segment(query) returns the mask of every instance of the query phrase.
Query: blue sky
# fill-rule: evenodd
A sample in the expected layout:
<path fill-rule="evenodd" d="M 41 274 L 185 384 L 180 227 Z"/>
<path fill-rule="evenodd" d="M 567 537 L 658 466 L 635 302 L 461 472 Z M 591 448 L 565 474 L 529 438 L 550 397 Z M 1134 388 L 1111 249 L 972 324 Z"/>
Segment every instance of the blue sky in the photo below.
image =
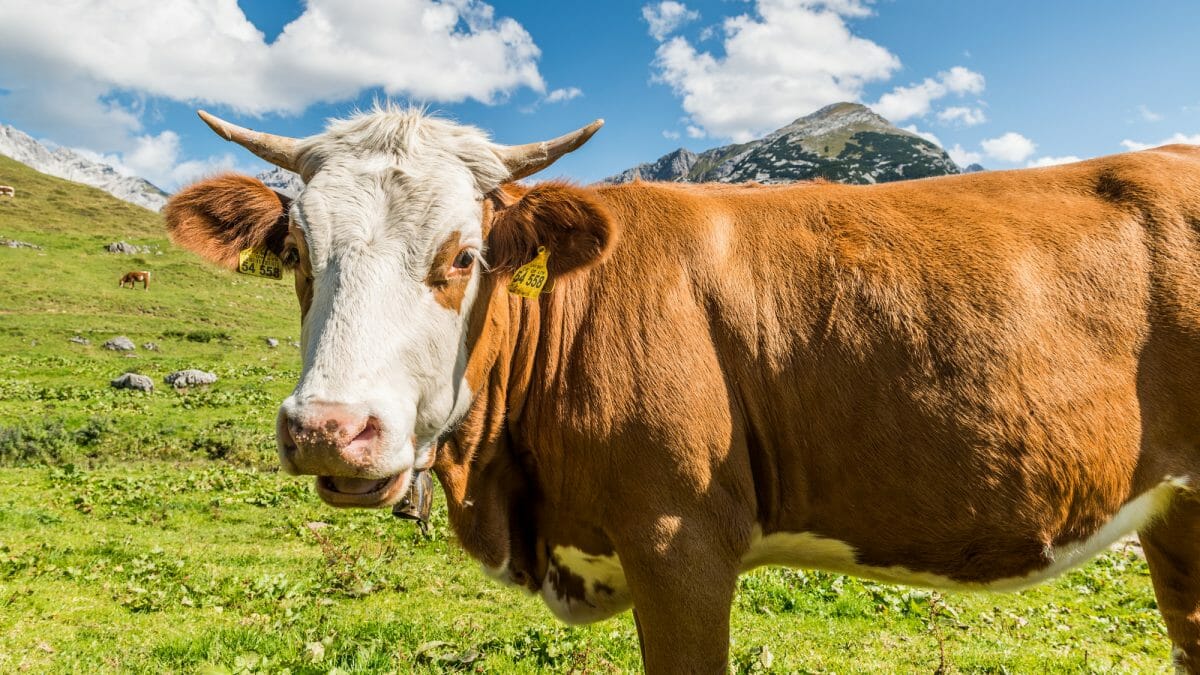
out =
<path fill-rule="evenodd" d="M 928 0 L 710 0 L 635 2 L 561 2 L 449 0 L 127 0 L 121 3 L 0 0 L 0 121 L 60 145 L 81 149 L 170 189 L 220 168 L 256 172 L 266 165 L 210 133 L 193 114 L 200 107 L 244 125 L 296 136 L 318 132 L 328 117 L 342 116 L 380 97 L 415 102 L 490 131 L 499 142 L 521 143 L 559 134 L 603 116 L 608 124 L 587 146 L 546 173 L 587 182 L 685 146 L 695 150 L 754 137 L 836 100 L 861 100 L 901 126 L 932 135 L 961 163 L 977 161 L 990 168 L 1013 168 L 1120 152 L 1173 139 L 1200 143 L 1200 53 L 1195 37 L 1200 2 L 1031 1 L 955 2 Z"/>

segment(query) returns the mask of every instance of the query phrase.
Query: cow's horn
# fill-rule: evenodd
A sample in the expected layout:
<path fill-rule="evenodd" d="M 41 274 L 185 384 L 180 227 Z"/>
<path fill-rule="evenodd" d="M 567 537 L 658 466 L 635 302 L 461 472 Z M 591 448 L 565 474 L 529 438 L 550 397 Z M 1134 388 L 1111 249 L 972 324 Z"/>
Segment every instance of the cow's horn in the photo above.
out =
<path fill-rule="evenodd" d="M 552 140 L 513 146 L 496 146 L 495 151 L 509 171 L 511 180 L 517 180 L 533 174 L 547 167 L 564 155 L 575 150 L 585 143 L 605 123 L 601 118 L 586 126 Z"/>
<path fill-rule="evenodd" d="M 216 133 L 227 140 L 235 142 L 270 163 L 293 172 L 299 173 L 297 162 L 297 139 L 252 130 L 227 122 L 202 110 L 197 113 L 203 121 Z"/>

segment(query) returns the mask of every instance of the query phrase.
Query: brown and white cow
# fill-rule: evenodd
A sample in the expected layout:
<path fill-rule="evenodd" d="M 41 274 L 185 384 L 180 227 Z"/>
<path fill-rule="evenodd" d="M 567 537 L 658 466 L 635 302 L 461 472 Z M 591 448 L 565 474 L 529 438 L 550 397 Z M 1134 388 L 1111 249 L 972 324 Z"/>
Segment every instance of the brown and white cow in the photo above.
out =
<path fill-rule="evenodd" d="M 0 196 L 7 196 L 11 198 L 15 197 L 15 190 L 12 186 L 0 185 Z"/>
<path fill-rule="evenodd" d="M 730 605 L 739 573 L 766 564 L 805 566 L 936 588 L 1009 589 L 1033 584 L 1081 563 L 1129 531 L 1139 532 L 1180 669 L 1200 673 L 1200 352 L 1200 148 L 1173 146 L 1044 169 L 974 174 L 866 187 L 816 183 L 774 187 L 657 184 L 581 187 L 560 183 L 516 184 L 588 139 L 599 123 L 546 143 L 506 148 L 476 130 L 407 111 L 377 109 L 299 141 L 246 130 L 202 114 L 216 132 L 306 179 L 307 188 L 292 202 L 249 177 L 226 175 L 195 184 L 174 197 L 165 211 L 174 241 L 230 268 L 243 247 L 265 244 L 293 266 L 302 319 L 303 374 L 278 414 L 279 455 L 287 472 L 315 475 L 320 498 L 336 506 L 384 507 L 403 499 L 416 472 L 432 465 L 445 491 L 452 525 L 463 546 L 494 575 L 530 589 L 566 622 L 596 621 L 633 607 L 648 671 L 722 672 L 727 657 Z M 516 268 L 532 260 L 539 246 L 549 251 L 550 291 L 531 301 L 505 290 Z"/>
<path fill-rule="evenodd" d="M 148 271 L 131 271 L 126 273 L 120 278 L 119 287 L 125 287 L 127 283 L 130 289 L 134 289 L 138 282 L 143 283 L 144 290 L 148 290 L 148 284 L 152 273 Z"/>

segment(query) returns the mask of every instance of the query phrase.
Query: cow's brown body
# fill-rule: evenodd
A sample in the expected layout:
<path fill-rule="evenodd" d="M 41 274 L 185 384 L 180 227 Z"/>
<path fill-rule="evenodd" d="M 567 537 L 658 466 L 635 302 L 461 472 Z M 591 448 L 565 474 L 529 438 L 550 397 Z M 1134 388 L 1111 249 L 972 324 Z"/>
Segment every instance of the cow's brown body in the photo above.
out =
<path fill-rule="evenodd" d="M 15 189 L 10 186 L 0 185 L 0 196 L 15 197 Z"/>
<path fill-rule="evenodd" d="M 148 290 L 148 285 L 151 274 L 149 271 L 130 271 L 122 276 L 119 283 L 119 287 L 125 287 L 127 283 L 132 290 L 138 282 L 142 283 L 144 290 Z"/>
<path fill-rule="evenodd" d="M 526 188 L 513 183 L 585 141 L 600 123 L 543 144 L 464 146 L 469 130 L 386 110 L 342 123 L 304 142 L 253 132 L 202 114 L 213 129 L 282 167 L 301 171 L 307 186 L 298 209 L 254 178 L 212 178 L 175 194 L 165 212 L 174 240 L 230 268 L 243 248 L 265 245 L 293 266 L 304 325 L 305 371 L 276 419 L 281 461 L 293 473 L 316 475 L 318 495 L 339 506 L 389 506 L 401 498 L 415 471 L 433 464 L 447 495 L 450 521 L 464 547 L 494 574 L 537 591 L 565 621 L 594 621 L 633 606 L 648 671 L 722 672 L 728 655 L 728 612 L 739 572 L 765 563 L 811 566 L 895 581 L 958 588 L 1013 588 L 1054 575 L 1133 529 L 1141 538 L 1180 668 L 1200 674 L 1200 215 L 1200 147 L 1174 146 L 1045 169 L 985 173 L 865 187 L 821 183 L 777 187 L 656 184 L 579 188 L 550 182 Z M 532 301 L 506 291 L 511 275 L 541 248 L 548 252 L 549 292 Z M 379 372 L 391 357 L 400 387 L 371 386 L 348 372 Z M 437 419 L 419 424 L 396 413 L 407 408 Z M 408 297 L 396 306 L 371 304 L 380 298 Z M 424 330 L 420 342 L 387 339 Z M 410 322 L 400 332 L 379 316 Z M 360 205 L 391 203 L 384 215 Z"/>
<path fill-rule="evenodd" d="M 466 377 L 481 390 L 468 417 L 442 449 L 435 467 L 447 493 L 453 527 L 470 553 L 520 583 L 576 604 L 585 620 L 634 602 L 650 670 L 719 670 L 726 655 L 729 606 L 738 572 L 753 563 L 786 562 L 787 555 L 750 553 L 753 543 L 773 533 L 806 533 L 807 541 L 841 542 L 876 576 L 976 587 L 1034 576 L 1051 566 L 1055 549 L 1090 539 L 1127 504 L 1168 481 L 1195 488 L 1200 476 L 1200 149 L 1182 146 L 1039 170 L 991 173 L 868 187 L 821 184 L 775 187 L 644 184 L 586 189 L 621 226 L 621 241 L 605 264 L 558 283 L 536 304 L 508 295 L 503 278 L 485 277 L 472 318 L 474 347 Z M 1200 669 L 1200 502 L 1186 490 L 1163 519 L 1141 531 L 1170 633 L 1190 671 Z M 554 552 L 569 546 L 597 559 L 618 555 L 630 593 L 604 608 L 605 588 L 590 595 Z"/>

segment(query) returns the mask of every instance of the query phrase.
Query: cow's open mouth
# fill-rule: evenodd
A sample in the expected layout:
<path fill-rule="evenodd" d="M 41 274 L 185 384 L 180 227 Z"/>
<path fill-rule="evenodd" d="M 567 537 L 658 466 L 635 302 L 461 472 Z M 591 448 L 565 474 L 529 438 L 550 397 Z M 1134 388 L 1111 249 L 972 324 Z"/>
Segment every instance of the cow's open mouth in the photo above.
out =
<path fill-rule="evenodd" d="M 376 508 L 389 506 L 400 500 L 406 493 L 411 471 L 406 471 L 388 478 L 376 479 L 329 476 L 319 476 L 316 480 L 317 493 L 322 500 L 333 506 L 348 507 Z"/>

